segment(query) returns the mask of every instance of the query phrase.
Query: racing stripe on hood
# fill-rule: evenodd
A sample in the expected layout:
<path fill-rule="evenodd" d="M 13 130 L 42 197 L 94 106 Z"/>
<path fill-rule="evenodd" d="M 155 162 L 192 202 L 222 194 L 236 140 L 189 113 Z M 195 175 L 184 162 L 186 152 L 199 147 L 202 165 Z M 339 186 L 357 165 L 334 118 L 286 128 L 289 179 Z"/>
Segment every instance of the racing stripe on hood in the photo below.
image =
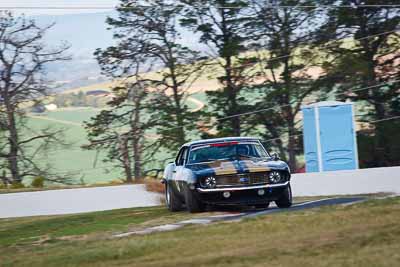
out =
<path fill-rule="evenodd" d="M 208 165 L 210 166 L 208 167 L 212 168 L 215 173 L 215 175 L 222 175 L 233 174 L 237 174 L 239 171 L 235 165 L 230 161 L 216 161 Z"/>
<path fill-rule="evenodd" d="M 258 172 L 263 172 L 270 171 L 272 170 L 268 167 L 259 163 L 256 163 L 250 160 L 244 160 L 240 162 L 242 162 L 242 167 L 243 165 L 244 172 L 251 172 L 249 173 Z"/>

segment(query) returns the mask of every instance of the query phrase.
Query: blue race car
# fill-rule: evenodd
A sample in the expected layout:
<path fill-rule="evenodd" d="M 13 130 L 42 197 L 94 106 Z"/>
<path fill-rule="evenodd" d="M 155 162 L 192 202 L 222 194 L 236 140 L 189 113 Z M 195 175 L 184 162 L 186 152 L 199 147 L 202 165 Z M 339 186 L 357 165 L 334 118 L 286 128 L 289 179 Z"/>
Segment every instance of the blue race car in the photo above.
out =
<path fill-rule="evenodd" d="M 289 208 L 292 204 L 292 195 L 290 183 L 290 170 L 287 164 L 275 154 L 270 155 L 257 138 L 245 137 L 229 137 L 196 141 L 184 144 L 179 151 L 174 163 L 168 164 L 164 170 L 163 183 L 165 184 L 166 204 L 170 211 L 180 211 L 184 204 L 189 212 L 199 212 L 204 210 L 206 205 L 244 205 L 255 206 L 259 208 L 267 208 L 272 200 L 280 208 Z"/>

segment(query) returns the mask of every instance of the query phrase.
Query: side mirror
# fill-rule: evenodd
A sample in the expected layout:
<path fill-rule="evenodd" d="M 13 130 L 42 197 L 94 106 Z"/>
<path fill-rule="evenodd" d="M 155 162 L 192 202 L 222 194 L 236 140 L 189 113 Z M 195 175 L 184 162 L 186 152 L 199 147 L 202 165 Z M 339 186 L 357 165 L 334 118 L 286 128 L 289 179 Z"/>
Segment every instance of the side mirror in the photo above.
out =
<path fill-rule="evenodd" d="M 280 158 L 278 154 L 279 153 L 274 152 L 272 153 L 271 154 L 271 158 L 275 161 L 280 160 Z"/>

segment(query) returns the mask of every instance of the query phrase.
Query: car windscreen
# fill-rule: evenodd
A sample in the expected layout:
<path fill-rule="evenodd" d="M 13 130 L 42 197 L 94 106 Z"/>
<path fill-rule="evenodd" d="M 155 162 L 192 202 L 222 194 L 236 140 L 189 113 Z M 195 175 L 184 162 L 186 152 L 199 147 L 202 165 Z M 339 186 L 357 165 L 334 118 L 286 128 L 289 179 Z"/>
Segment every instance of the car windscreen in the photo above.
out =
<path fill-rule="evenodd" d="M 260 159 L 265 158 L 269 156 L 261 144 L 256 142 L 252 143 L 246 142 L 247 143 L 233 142 L 226 142 L 224 143 L 216 143 L 212 144 L 202 145 L 193 146 L 190 151 L 188 160 L 188 164 L 192 164 L 196 163 L 207 162 L 217 160 L 224 160 L 247 159 Z"/>

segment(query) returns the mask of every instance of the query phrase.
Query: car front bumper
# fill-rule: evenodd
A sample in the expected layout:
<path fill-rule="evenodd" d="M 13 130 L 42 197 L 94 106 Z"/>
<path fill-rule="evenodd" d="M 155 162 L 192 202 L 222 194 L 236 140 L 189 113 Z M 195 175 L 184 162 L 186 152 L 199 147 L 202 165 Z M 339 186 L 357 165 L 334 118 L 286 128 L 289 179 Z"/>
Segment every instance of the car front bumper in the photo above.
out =
<path fill-rule="evenodd" d="M 286 187 L 289 183 L 289 181 L 288 181 L 284 183 L 274 184 L 265 184 L 259 185 L 245 186 L 231 187 L 215 188 L 211 189 L 197 188 L 197 191 L 201 193 L 217 192 L 236 191 L 249 190 L 260 189 L 277 188 L 282 187 Z"/>
<path fill-rule="evenodd" d="M 274 201 L 278 199 L 282 194 L 287 186 L 291 183 L 288 181 L 283 183 L 277 184 L 272 184 L 252 185 L 246 186 L 228 187 L 209 189 L 200 188 L 196 188 L 198 198 L 203 202 L 208 204 L 225 205 L 247 205 L 264 204 L 269 201 Z M 224 196 L 224 192 L 229 192 L 229 197 Z"/>

